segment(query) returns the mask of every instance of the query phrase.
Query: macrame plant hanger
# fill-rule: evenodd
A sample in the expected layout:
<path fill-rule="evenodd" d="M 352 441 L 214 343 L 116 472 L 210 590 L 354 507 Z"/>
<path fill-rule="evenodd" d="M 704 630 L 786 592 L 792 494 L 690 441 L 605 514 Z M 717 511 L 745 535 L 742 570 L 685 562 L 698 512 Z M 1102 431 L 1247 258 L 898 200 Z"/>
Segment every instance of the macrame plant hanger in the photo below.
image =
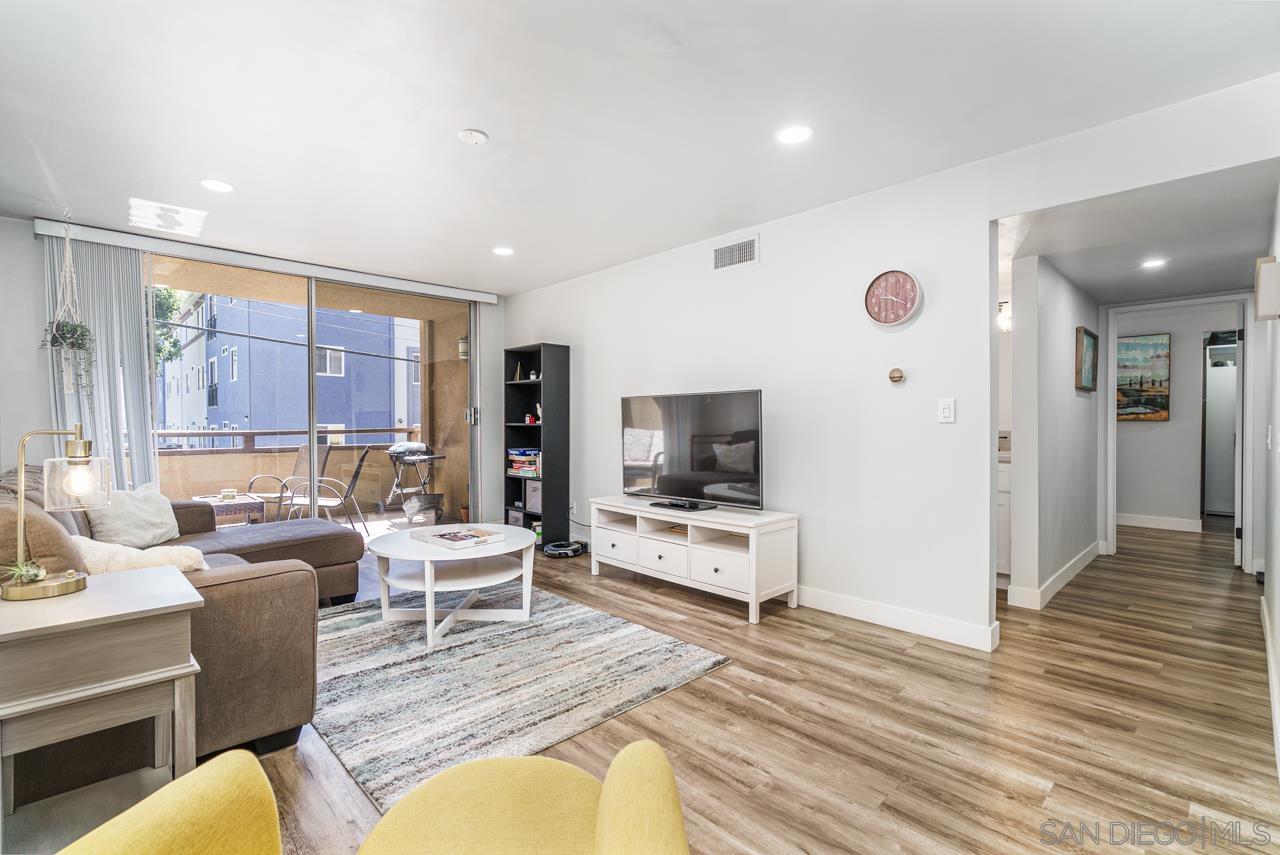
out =
<path fill-rule="evenodd" d="M 81 323 L 76 272 L 72 255 L 70 214 L 69 209 L 64 212 L 64 227 L 63 260 L 58 279 L 58 302 L 54 318 L 55 330 L 60 322 L 67 321 L 77 324 Z"/>
<path fill-rule="evenodd" d="M 69 379 L 71 390 L 86 401 L 92 401 L 95 346 L 92 330 L 82 321 L 77 277 L 72 250 L 70 213 L 68 208 L 64 213 L 63 258 L 57 281 L 57 302 L 53 320 L 46 329 L 42 346 L 51 349 L 61 365 L 65 384 Z"/>

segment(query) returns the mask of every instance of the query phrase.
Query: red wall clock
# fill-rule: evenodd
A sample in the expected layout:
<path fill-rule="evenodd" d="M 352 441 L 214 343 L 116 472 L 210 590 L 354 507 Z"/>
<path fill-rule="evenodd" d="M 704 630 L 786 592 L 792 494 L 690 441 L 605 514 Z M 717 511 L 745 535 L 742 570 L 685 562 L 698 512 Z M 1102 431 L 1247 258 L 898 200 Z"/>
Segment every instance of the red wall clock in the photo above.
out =
<path fill-rule="evenodd" d="M 865 293 L 864 306 L 868 315 L 875 323 L 886 326 L 901 324 L 914 316 L 920 306 L 922 294 L 919 284 L 915 278 L 902 270 L 889 270 L 874 278 Z"/>

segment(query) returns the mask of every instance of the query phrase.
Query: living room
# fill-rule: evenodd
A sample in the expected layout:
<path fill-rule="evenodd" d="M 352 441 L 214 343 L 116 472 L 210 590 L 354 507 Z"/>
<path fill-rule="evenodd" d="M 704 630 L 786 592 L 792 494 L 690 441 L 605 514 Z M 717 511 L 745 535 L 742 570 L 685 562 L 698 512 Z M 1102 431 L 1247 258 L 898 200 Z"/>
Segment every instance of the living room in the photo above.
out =
<path fill-rule="evenodd" d="M 1261 580 L 1280 543 L 1274 484 L 1276 224 L 1254 260 L 1202 290 L 1249 296 L 1255 428 L 1245 432 L 1256 499 L 1245 570 L 1232 563 L 1230 532 L 1159 533 L 1127 525 L 1041 609 L 996 590 L 1001 220 L 1280 158 L 1280 13 L 1273 4 L 1054 4 L 701 6 L 353 4 L 86 7 L 21 1 L 0 9 L 0 475 L 0 564 L 11 566 L 0 603 L 0 852 L 403 852 L 565 852 L 1032 851 L 1063 828 L 1178 824 L 1210 816 L 1241 837 L 1280 822 L 1274 722 L 1280 605 Z M 1120 431 L 1096 405 L 1089 429 Z M 1196 261 L 1169 250 L 1171 271 Z"/>

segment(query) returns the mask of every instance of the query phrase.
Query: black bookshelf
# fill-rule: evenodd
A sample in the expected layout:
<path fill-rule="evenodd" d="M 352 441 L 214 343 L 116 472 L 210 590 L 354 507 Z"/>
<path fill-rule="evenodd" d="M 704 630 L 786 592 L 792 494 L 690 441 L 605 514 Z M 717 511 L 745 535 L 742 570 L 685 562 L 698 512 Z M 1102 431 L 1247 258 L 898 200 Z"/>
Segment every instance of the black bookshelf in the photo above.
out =
<path fill-rule="evenodd" d="M 509 522 L 527 527 L 542 523 L 542 543 L 569 540 L 569 406 L 570 380 L 569 346 L 540 343 L 506 349 L 504 353 L 504 505 Z M 536 478 L 510 474 L 506 455 L 511 448 L 539 449 L 541 453 L 541 474 Z M 539 511 L 530 510 L 530 485 L 537 483 L 532 492 L 541 491 Z M 526 417 L 532 413 L 536 419 L 538 403 L 542 408 L 541 422 L 527 424 Z"/>

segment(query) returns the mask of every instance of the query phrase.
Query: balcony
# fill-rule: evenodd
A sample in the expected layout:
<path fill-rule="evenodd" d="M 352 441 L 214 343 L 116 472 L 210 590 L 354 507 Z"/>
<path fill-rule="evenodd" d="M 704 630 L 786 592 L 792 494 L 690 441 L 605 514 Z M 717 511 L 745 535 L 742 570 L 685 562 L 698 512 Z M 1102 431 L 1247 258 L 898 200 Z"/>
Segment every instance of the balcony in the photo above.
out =
<path fill-rule="evenodd" d="M 306 442 L 306 430 L 221 430 L 154 430 L 158 454 L 158 471 L 161 490 L 169 499 L 186 501 L 195 496 L 216 494 L 225 487 L 243 491 L 255 475 L 271 475 L 282 479 L 292 476 L 300 445 Z M 344 437 L 344 444 L 331 444 L 326 467 L 320 476 L 348 483 L 364 445 L 371 447 L 354 494 L 375 535 L 387 526 L 374 526 L 375 521 L 404 520 L 398 507 L 387 508 L 387 498 L 395 478 L 392 465 L 385 452 L 390 443 L 359 442 L 361 434 L 372 436 L 394 435 L 398 441 L 421 441 L 419 427 L 317 429 L 322 445 L 328 437 Z M 465 457 L 450 467 L 447 459 L 436 466 L 430 491 L 444 494 L 444 522 L 459 522 L 461 506 L 468 502 L 468 475 Z M 405 477 L 409 487 L 418 485 L 411 471 Z M 258 485 L 261 492 L 270 492 L 266 479 Z M 335 513 L 334 520 L 345 522 L 345 515 Z M 219 523 L 244 521 L 220 518 Z"/>

